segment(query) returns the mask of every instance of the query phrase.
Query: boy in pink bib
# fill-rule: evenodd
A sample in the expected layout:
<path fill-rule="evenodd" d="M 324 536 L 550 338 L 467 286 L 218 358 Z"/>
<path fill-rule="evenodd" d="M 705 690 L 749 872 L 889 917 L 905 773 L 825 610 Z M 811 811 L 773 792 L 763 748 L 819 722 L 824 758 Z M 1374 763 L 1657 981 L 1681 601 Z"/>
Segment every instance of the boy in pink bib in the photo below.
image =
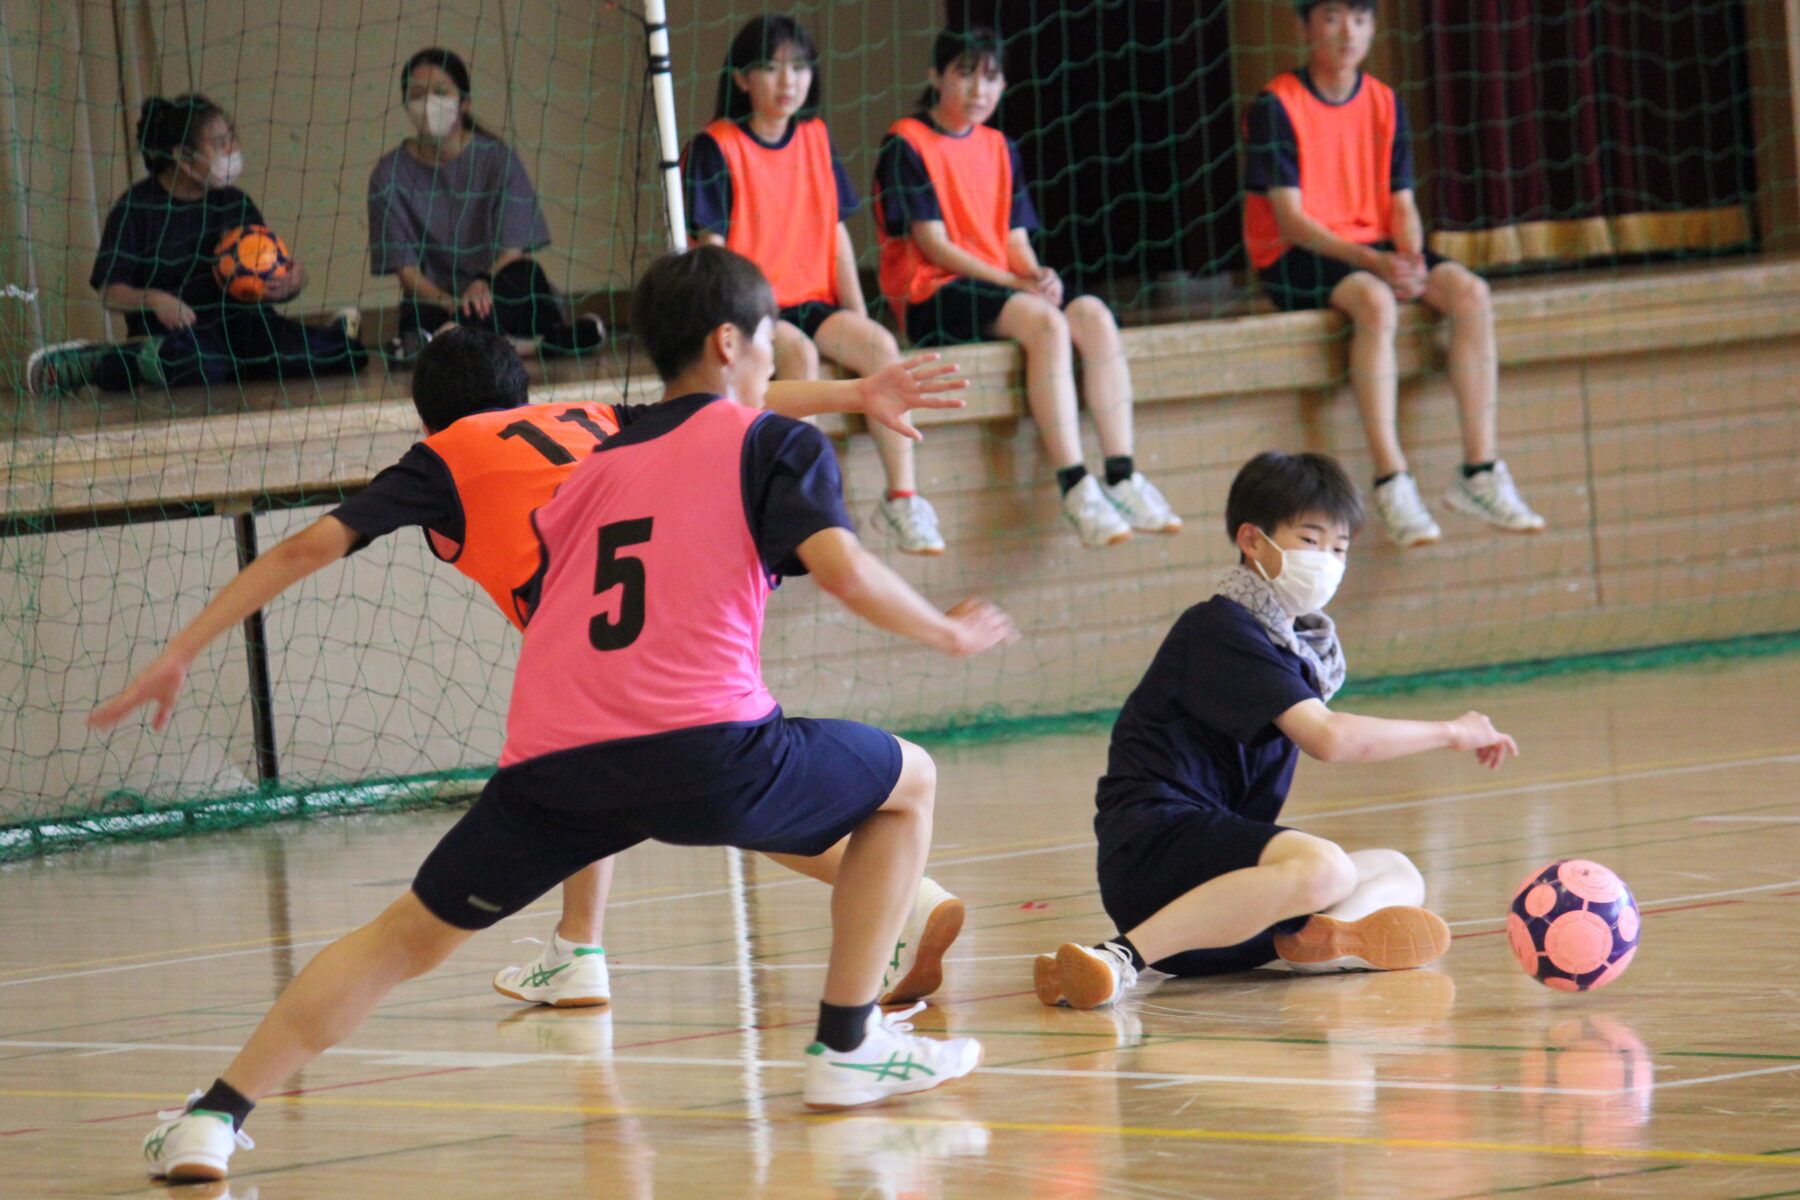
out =
<path fill-rule="evenodd" d="M 933 1087 L 973 1071 L 981 1054 L 973 1038 L 923 1039 L 874 1006 L 889 955 L 916 896 L 930 841 L 936 770 L 924 750 L 854 721 L 786 719 L 762 683 L 758 655 L 764 600 L 781 576 L 804 573 L 870 623 L 961 656 L 1017 637 L 1005 613 L 973 599 L 941 613 L 860 545 L 844 512 L 837 463 L 827 440 L 812 426 L 760 410 L 772 367 L 773 292 L 754 264 L 725 248 L 703 247 L 653 264 L 632 298 L 637 330 L 666 386 L 663 404 L 594 451 L 534 518 L 543 548 L 541 569 L 518 597 L 527 622 L 501 766 L 476 803 L 429 855 L 408 892 L 371 923 L 324 949 L 291 984 L 212 1089 L 149 1135 L 171 1181 L 223 1178 L 250 1108 L 323 1051 L 353 1033 L 394 986 L 436 967 L 472 934 L 525 907 L 578 868 L 647 840 L 814 855 L 849 836 L 832 901 L 833 937 L 815 1042 L 806 1051 L 804 1102 L 814 1109 L 850 1108 Z"/>

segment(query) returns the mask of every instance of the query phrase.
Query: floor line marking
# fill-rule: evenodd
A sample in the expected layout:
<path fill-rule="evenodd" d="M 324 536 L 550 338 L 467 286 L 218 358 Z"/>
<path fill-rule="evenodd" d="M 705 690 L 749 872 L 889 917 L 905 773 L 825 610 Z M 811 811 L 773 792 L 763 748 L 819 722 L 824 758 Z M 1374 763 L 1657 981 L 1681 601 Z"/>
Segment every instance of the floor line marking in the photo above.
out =
<path fill-rule="evenodd" d="M 1292 818 L 1296 823 L 1393 811 L 1426 806 L 1533 793 L 1558 791 L 1590 786 L 1693 774 L 1710 771 L 1769 765 L 1800 763 L 1800 754 L 1777 754 L 1753 758 L 1720 760 L 1524 784 L 1501 788 L 1454 793 L 1417 799 L 1306 813 Z"/>
<path fill-rule="evenodd" d="M 1249 1143 L 1485 1152 L 1635 1160 L 1717 1163 L 1800 1169 L 1800 1156 L 1634 1147 L 1604 1147 L 1446 1139 L 1402 1138 L 1330 1134 L 1089 1124 L 925 1118 L 882 1114 L 884 1124 L 930 1128 L 980 1125 L 992 1131 L 1039 1134 L 1150 1138 Z M 725 1121 L 811 1125 L 846 1119 L 785 1112 L 759 1114 L 622 1106 L 332 1097 L 299 1096 L 269 1097 L 264 1103 L 389 1110 L 533 1113 L 555 1115 L 629 1117 L 718 1122 Z M 66 1099 L 161 1099 L 141 1093 L 118 1093 L 0 1090 L 0 1096 Z"/>
<path fill-rule="evenodd" d="M 1698 1077 L 1615 1088 L 1584 1088 L 1441 1082 L 1390 1078 L 1352 1079 L 1337 1077 L 1278 1076 L 1010 1066 L 982 1067 L 982 1074 L 1026 1078 L 1103 1080 L 1136 1082 L 1141 1090 L 1212 1084 L 1402 1090 L 1602 1097 L 1618 1097 L 1755 1077 L 1800 1071 L 1799 1062 Z M 593 1056 L 576 1053 L 513 1052 L 477 1052 L 334 1047 L 323 1052 L 328 1055 L 375 1060 L 384 1064 L 430 1066 L 444 1070 L 483 1069 L 543 1063 L 594 1061 Z M 138 1051 L 201 1053 L 232 1053 L 236 1047 L 150 1043 L 112 1043 L 0 1040 L 0 1046 L 36 1049 L 96 1050 L 111 1053 Z M 737 1067 L 746 1065 L 745 1058 L 614 1053 L 607 1055 L 607 1062 L 637 1066 Z M 805 1064 L 799 1060 L 767 1059 L 753 1063 L 764 1070 L 800 1070 Z M 739 1032 L 734 1029 L 638 1043 L 645 1047 Z M 760 1028 L 768 1031 L 806 1023 L 798 1021 Z M 0 1089 L 0 1095 L 18 1094 Z"/>
<path fill-rule="evenodd" d="M 1800 884 L 1800 880 L 1787 880 L 1774 883 L 1646 901 L 1639 901 L 1640 910 L 1658 906 L 1706 900 L 1722 897 L 1736 896 L 1794 886 Z M 1504 924 L 1505 917 L 1471 919 L 1448 922 L 1451 927 L 1491 924 Z"/>

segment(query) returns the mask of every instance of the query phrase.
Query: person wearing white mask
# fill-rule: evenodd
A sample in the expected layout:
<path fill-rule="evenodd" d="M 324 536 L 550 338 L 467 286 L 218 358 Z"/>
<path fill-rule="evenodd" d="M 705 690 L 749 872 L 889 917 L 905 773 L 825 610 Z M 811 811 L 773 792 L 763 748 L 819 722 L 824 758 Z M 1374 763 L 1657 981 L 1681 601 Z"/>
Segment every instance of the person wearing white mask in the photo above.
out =
<path fill-rule="evenodd" d="M 399 333 L 383 348 L 391 364 L 408 365 L 432 334 L 460 323 L 488 328 L 551 355 L 578 355 L 598 349 L 604 338 L 600 318 L 587 313 L 571 321 L 561 297 L 530 253 L 550 243 L 548 226 L 527 170 L 512 149 L 477 123 L 472 113 L 470 73 L 461 56 L 440 47 L 417 51 L 403 66 L 400 82 L 402 109 L 413 134 L 376 164 L 367 191 L 372 273 L 398 276 L 402 294 Z"/>
<path fill-rule="evenodd" d="M 269 281 L 260 302 L 229 299 L 213 274 L 216 249 L 229 229 L 266 223 L 254 201 L 236 186 L 246 162 L 235 130 L 223 108 L 201 94 L 146 98 L 140 109 L 136 141 L 149 175 L 121 196 L 108 215 L 90 279 L 109 310 L 123 314 L 132 342 L 121 344 L 70 342 L 39 349 L 28 361 L 27 388 L 34 396 L 58 396 L 90 383 L 111 390 L 323 375 L 351 371 L 367 359 L 356 337 L 357 313 L 346 309 L 328 326 L 306 327 L 269 307 L 293 299 L 306 284 L 306 268 L 296 259 L 285 274 Z"/>
<path fill-rule="evenodd" d="M 1406 969 L 1428 963 L 1446 951 L 1451 936 L 1443 920 L 1425 907 L 1425 883 L 1414 863 L 1395 850 L 1346 851 L 1328 840 L 1277 825 L 1301 751 L 1323 762 L 1376 762 L 1440 748 L 1471 752 L 1489 769 L 1518 752 L 1516 743 L 1479 712 L 1441 721 L 1390 720 L 1337 712 L 1327 706 L 1345 679 L 1345 660 L 1333 623 L 1324 613 L 1343 576 L 1351 537 L 1363 518 L 1362 498 L 1338 464 L 1326 455 L 1264 452 L 1240 469 L 1226 503 L 1226 526 L 1240 560 L 1221 577 L 1211 598 L 1190 608 L 1177 621 L 1114 724 L 1107 773 L 1097 785 L 1098 881 L 1104 906 L 1119 933 L 1098 945 L 1067 943 L 1035 963 L 1035 986 L 1042 1003 L 1088 1009 L 1120 1001 L 1146 965 L 1171 975 L 1204 976 L 1269 966 L 1305 971 Z"/>

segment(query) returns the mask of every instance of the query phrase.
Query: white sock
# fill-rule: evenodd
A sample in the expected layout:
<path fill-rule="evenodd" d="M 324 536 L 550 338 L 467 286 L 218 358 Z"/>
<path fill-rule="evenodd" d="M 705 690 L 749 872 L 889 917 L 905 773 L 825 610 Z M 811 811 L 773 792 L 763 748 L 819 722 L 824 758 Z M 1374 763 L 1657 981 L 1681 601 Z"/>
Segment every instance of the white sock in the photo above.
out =
<path fill-rule="evenodd" d="M 1388 849 L 1368 849 L 1348 852 L 1357 870 L 1358 882 L 1349 896 L 1326 910 L 1321 914 L 1343 921 L 1357 920 L 1383 908 L 1399 905 L 1423 906 L 1425 898 L 1425 883 L 1416 866 L 1401 852 Z"/>
<path fill-rule="evenodd" d="M 598 948 L 597 944 L 578 943 L 562 938 L 559 932 L 553 932 L 553 936 L 547 948 L 546 959 L 551 965 L 556 965 L 572 960 L 577 949 L 591 949 Z"/>

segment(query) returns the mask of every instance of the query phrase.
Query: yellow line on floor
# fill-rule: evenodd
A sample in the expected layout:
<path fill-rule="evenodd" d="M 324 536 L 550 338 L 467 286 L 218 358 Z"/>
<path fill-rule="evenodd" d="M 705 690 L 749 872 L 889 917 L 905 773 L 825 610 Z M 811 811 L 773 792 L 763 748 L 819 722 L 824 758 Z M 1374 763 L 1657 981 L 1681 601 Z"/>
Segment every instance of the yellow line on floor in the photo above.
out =
<path fill-rule="evenodd" d="M 1046 1134 L 1280 1144 L 1504 1153 L 1800 1168 L 1800 1155 L 1643 1148 L 1617 1148 L 1462 1140 L 1376 1137 L 1324 1134 L 977 1120 L 978 1124 L 992 1131 Z M 262 1105 L 287 1104 L 342 1108 L 511 1113 L 581 1117 L 626 1117 L 710 1121 L 765 1121 L 779 1123 L 812 1124 L 864 1117 L 898 1125 L 923 1127 L 964 1126 L 967 1121 L 889 1115 L 878 1110 L 841 1116 L 818 1116 L 799 1112 L 758 1115 L 748 1113 L 589 1105 L 353 1098 L 322 1096 L 268 1097 Z M 0 1097 L 43 1099 L 96 1099 L 162 1102 L 170 1099 L 171 1093 L 125 1093 L 16 1089 L 0 1089 Z"/>

